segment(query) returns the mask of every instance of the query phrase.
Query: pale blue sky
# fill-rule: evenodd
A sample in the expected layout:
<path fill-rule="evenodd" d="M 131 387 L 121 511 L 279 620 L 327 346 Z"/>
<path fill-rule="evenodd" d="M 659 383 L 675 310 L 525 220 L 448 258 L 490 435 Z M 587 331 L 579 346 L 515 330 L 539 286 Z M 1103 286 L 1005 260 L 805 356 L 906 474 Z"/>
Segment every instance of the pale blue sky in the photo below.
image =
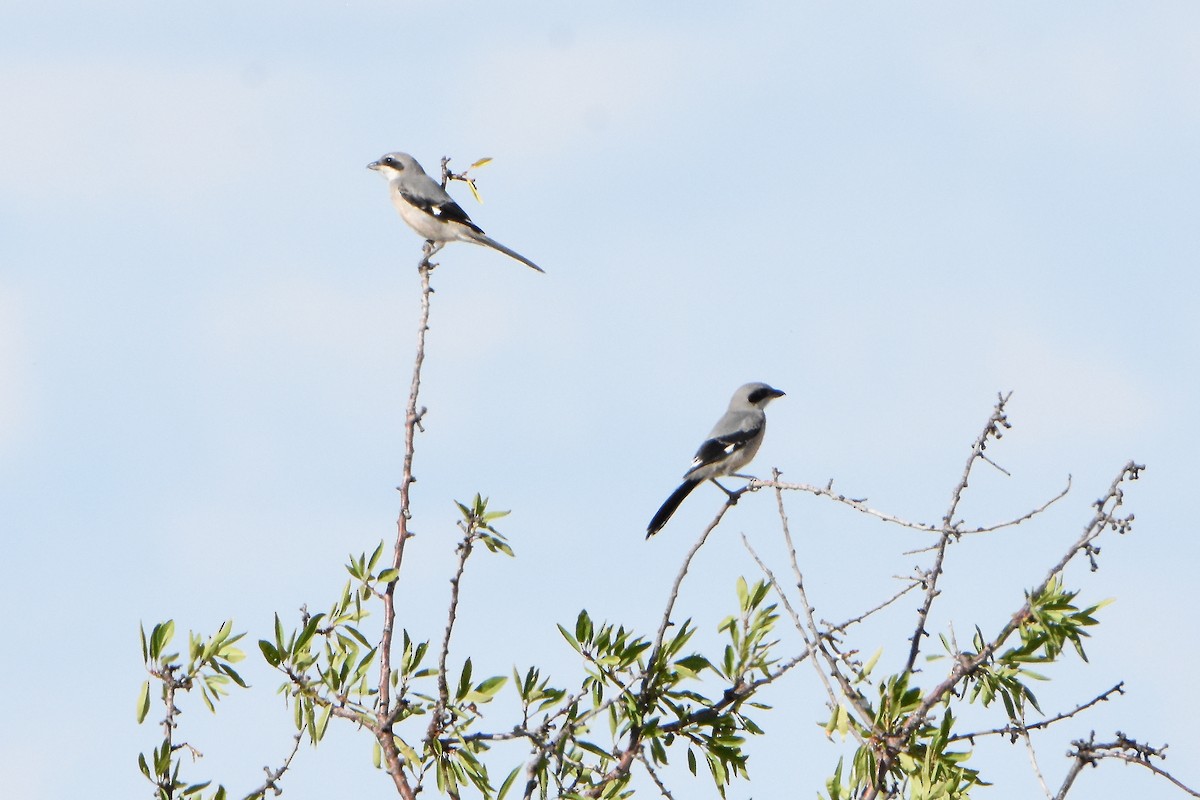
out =
<path fill-rule="evenodd" d="M 514 513 L 502 522 L 519 558 L 481 558 L 467 580 L 458 656 L 475 653 L 477 674 L 542 662 L 565 684 L 578 674 L 554 626 L 579 610 L 653 630 L 678 561 L 721 497 L 701 489 L 657 539 L 643 542 L 645 524 L 738 384 L 762 379 L 782 388 L 755 471 L 839 486 L 901 516 L 937 519 L 998 390 L 1013 390 L 1011 433 L 990 454 L 1014 475 L 981 474 L 964 509 L 971 523 L 1021 514 L 1074 478 L 1075 491 L 1038 526 L 955 547 L 933 628 L 999 625 L 1089 519 L 1089 505 L 1130 457 L 1150 467 L 1126 497 L 1138 520 L 1133 536 L 1104 541 L 1100 572 L 1070 571 L 1085 599 L 1114 597 L 1083 666 L 1072 660 L 1038 693 L 1048 713 L 1068 709 L 1124 678 L 1129 695 L 1038 739 L 1043 769 L 1057 787 L 1070 738 L 1116 731 L 1171 746 L 1168 766 L 1196 786 L 1199 705 L 1185 681 L 1196 661 L 1193 413 L 1200 398 L 1197 257 L 1200 252 L 1200 9 L 1191 3 L 821 4 L 545 4 L 9 2 L 0 17 L 0 514 L 7 544 L 0 591 L 8 615 L 0 769 L 11 797 L 150 796 L 134 764 L 157 731 L 132 720 L 141 669 L 136 624 L 174 617 L 181 628 L 214 629 L 230 615 L 251 641 L 268 633 L 272 613 L 324 607 L 343 582 L 342 561 L 392 533 L 416 309 L 418 240 L 397 219 L 367 161 L 403 148 L 434 170 L 440 156 L 496 159 L 479 173 L 485 206 L 453 190 L 483 229 L 548 269 L 544 277 L 485 249 L 453 244 L 438 269 L 423 402 L 430 410 L 417 458 L 416 541 L 405 571 L 405 623 L 420 637 L 438 637 L 444 615 L 454 506 L 478 490 Z M 809 496 L 789 503 L 818 614 L 843 619 L 886 596 L 926 539 L 864 521 Z M 807 668 L 765 699 L 778 707 L 758 718 L 770 734 L 730 798 L 812 797 L 845 749 L 824 742 L 822 692 Z M 273 693 L 276 678 L 253 652 L 243 672 L 257 690 L 234 697 L 215 719 L 197 706 L 183 717 L 184 734 L 207 754 L 195 771 L 244 792 L 284 753 L 291 723 Z M 733 608 L 736 575 L 756 576 L 737 532 L 780 554 L 770 496 L 746 498 L 699 560 L 683 602 L 708 628 Z M 388 796 L 365 737 L 340 728 L 318 751 L 301 751 L 285 797 Z M 1079 797 L 1176 797 L 1152 775 L 1110 765 L 1080 778 Z M 1023 750 L 995 743 L 974 761 L 1001 783 L 994 796 L 1038 795 Z M 901 661 L 915 601 L 855 643 Z M 704 779 L 673 784 L 678 796 L 716 796 Z"/>

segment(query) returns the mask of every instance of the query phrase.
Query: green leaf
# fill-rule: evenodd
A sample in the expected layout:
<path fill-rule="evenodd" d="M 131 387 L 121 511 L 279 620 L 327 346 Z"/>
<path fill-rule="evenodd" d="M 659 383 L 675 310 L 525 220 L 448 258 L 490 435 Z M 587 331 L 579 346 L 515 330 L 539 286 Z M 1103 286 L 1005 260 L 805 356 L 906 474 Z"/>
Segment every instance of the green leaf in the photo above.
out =
<path fill-rule="evenodd" d="M 522 768 L 521 766 L 517 766 L 511 771 L 501 785 L 497 796 L 497 800 L 503 800 Z"/>
<path fill-rule="evenodd" d="M 879 647 L 866 663 L 862 669 L 860 675 L 863 680 L 869 677 L 881 656 L 883 648 Z"/>
<path fill-rule="evenodd" d="M 606 761 L 612 760 L 612 754 L 597 745 L 582 739 L 578 739 L 576 743 L 579 747 L 598 756 Z"/>
<path fill-rule="evenodd" d="M 150 698 L 149 700 L 150 686 L 149 681 L 144 681 L 140 690 L 137 702 L 137 711 L 136 715 L 137 723 L 141 724 L 147 716 L 150 706 Z"/>
<path fill-rule="evenodd" d="M 354 627 L 348 625 L 343 628 L 359 642 L 365 647 L 371 648 L 373 646 L 364 635 Z"/>
<path fill-rule="evenodd" d="M 704 656 L 698 654 L 694 654 L 678 660 L 674 662 L 677 667 L 693 674 L 697 674 L 707 667 L 712 667 Z"/>
<path fill-rule="evenodd" d="M 310 618 L 294 644 L 291 651 L 292 656 L 296 657 L 307 651 L 306 648 L 314 635 L 324 614 L 317 614 Z"/>
<path fill-rule="evenodd" d="M 470 658 L 466 658 L 460 678 L 456 695 L 456 700 L 462 701 L 466 696 L 470 689 L 470 685 L 472 669 L 472 663 Z"/>
<path fill-rule="evenodd" d="M 476 686 L 471 695 L 472 700 L 478 702 L 490 700 L 504 685 L 507 681 L 507 676 L 495 676 L 485 680 Z"/>
<path fill-rule="evenodd" d="M 559 624 L 557 626 L 561 634 L 577 652 L 582 652 L 581 646 L 578 640 L 567 631 L 563 625 Z"/>
<path fill-rule="evenodd" d="M 152 632 L 150 643 L 150 654 L 151 658 L 156 660 L 160 658 L 164 649 L 174 637 L 174 624 L 173 620 L 168 620 L 167 622 L 156 625 Z"/>
<path fill-rule="evenodd" d="M 248 688 L 247 685 L 237 672 L 227 665 L 218 665 L 218 669 L 230 678 L 241 688 Z"/>
<path fill-rule="evenodd" d="M 316 724 L 314 728 L 312 737 L 313 741 L 320 741 L 325 734 L 328 723 L 330 719 L 333 707 L 330 705 L 325 705 L 318 716 Z"/>
<path fill-rule="evenodd" d="M 581 610 L 577 618 L 575 630 L 575 638 L 581 643 L 590 640 L 593 632 L 593 626 L 589 616 L 585 610 Z"/>
<path fill-rule="evenodd" d="M 420 758 L 414 749 L 404 740 L 397 736 L 394 740 L 398 751 L 405 761 L 407 765 L 415 771 L 417 770 L 421 762 Z"/>

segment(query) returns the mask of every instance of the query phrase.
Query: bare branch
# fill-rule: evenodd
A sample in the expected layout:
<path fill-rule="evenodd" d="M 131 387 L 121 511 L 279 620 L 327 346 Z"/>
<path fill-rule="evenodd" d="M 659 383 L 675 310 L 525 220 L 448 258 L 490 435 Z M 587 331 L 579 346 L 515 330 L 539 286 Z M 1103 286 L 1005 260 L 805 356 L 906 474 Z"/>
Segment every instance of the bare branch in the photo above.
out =
<path fill-rule="evenodd" d="M 694 557 L 723 518 L 725 514 L 736 502 L 736 492 L 734 496 L 730 496 L 721 507 L 716 515 L 687 553 L 673 583 L 667 601 L 659 628 L 656 635 L 650 657 L 647 662 L 649 670 L 656 663 L 667 629 L 671 624 L 671 615 L 683 581 Z"/>
<path fill-rule="evenodd" d="M 804 492 L 820 497 L 825 497 L 848 506 L 856 511 L 899 526 L 924 532 L 937 533 L 941 531 L 940 527 L 923 523 L 912 522 L 888 513 L 868 507 L 866 499 L 854 499 L 833 491 L 833 480 L 824 487 L 801 483 L 780 482 L 776 479 L 768 480 L 752 479 L 748 485 L 748 490 L 755 491 L 764 488 Z"/>
<path fill-rule="evenodd" d="M 726 690 L 720 700 L 714 704 L 697 709 L 684 718 L 673 722 L 660 725 L 660 731 L 668 733 L 677 732 L 683 728 L 715 718 L 721 710 L 734 705 L 751 696 L 760 688 L 777 680 L 811 655 L 811 648 L 806 648 L 805 652 L 788 660 L 780 668 L 761 678 L 747 683 L 740 683 Z"/>
<path fill-rule="evenodd" d="M 1022 730 L 1020 737 L 1024 743 L 1031 762 L 1032 768 L 1039 784 L 1048 800 L 1053 800 L 1053 795 L 1046 782 L 1042 771 L 1038 762 L 1036 752 L 1027 730 Z"/>
<path fill-rule="evenodd" d="M 305 728 L 301 728 L 293 737 L 293 746 L 290 753 L 279 768 L 275 769 L 266 766 L 262 767 L 266 775 L 266 780 L 261 786 L 247 795 L 247 799 L 264 797 L 268 791 L 272 791 L 276 797 L 284 792 L 277 782 L 289 768 L 300 747 Z"/>
<path fill-rule="evenodd" d="M 751 548 L 747 539 L 742 538 L 755 560 L 773 585 L 806 644 L 820 654 L 838 683 L 843 697 L 853 706 L 864 726 L 870 726 L 871 715 L 846 676 L 842 673 L 838 661 L 826 649 L 827 637 L 819 631 L 804 586 L 804 579 L 800 569 L 780 486 L 774 490 L 782 529 L 805 618 L 802 622 L 772 572 Z M 831 713 L 835 711 L 839 705 L 838 696 L 814 657 L 813 666 L 827 693 Z M 850 728 L 861 745 L 863 739 L 856 725 Z M 777 482 L 780 472 L 776 468 L 773 472 L 773 479 Z"/>
<path fill-rule="evenodd" d="M 1031 724 L 1018 726 L 1010 725 L 988 730 L 952 735 L 946 741 L 970 740 L 973 744 L 976 738 L 994 735 L 1008 736 L 1012 742 L 1022 733 L 1035 731 L 1046 728 L 1060 721 L 1071 718 L 1093 706 L 1106 701 L 1114 694 L 1125 694 L 1122 681 L 1083 704 L 1079 705 L 1071 711 L 1058 714 L 1052 717 Z"/>
<path fill-rule="evenodd" d="M 421 297 L 416 350 L 405 419 L 405 448 L 400 486 L 400 509 L 397 521 L 397 535 L 394 547 L 392 567 L 397 573 L 383 591 L 383 625 L 379 650 L 380 671 L 377 723 L 373 732 L 380 745 L 387 771 L 392 777 L 399 793 L 406 800 L 415 800 L 416 793 L 404 772 L 404 763 L 392 735 L 394 720 L 391 709 L 391 662 L 395 623 L 395 592 L 403 560 L 405 545 L 412 534 L 408 524 L 411 517 L 410 489 L 413 482 L 413 465 L 416 433 L 421 423 L 425 410 L 418 407 L 422 368 L 425 356 L 425 339 L 429 327 L 430 301 L 433 291 L 430 284 L 431 273 L 435 265 L 428 260 L 437 250 L 427 241 L 419 268 L 421 284 Z"/>
<path fill-rule="evenodd" d="M 922 640 L 927 634 L 925 627 L 934 600 L 939 594 L 937 584 L 942 574 L 946 550 L 952 538 L 956 538 L 961 521 L 956 523 L 954 518 L 968 484 L 971 472 L 976 461 L 982 459 L 989 439 L 1002 437 L 1004 429 L 1011 427 L 1005 414 L 1005 406 L 1012 392 L 1007 395 L 1000 395 L 984 428 L 975 441 L 959 482 L 953 490 L 949 507 L 942 520 L 942 526 L 933 567 L 924 577 L 926 591 L 911 641 L 910 652 L 903 672 L 912 673 L 920 650 Z"/>
<path fill-rule="evenodd" d="M 1090 543 L 1109 527 L 1120 533 L 1126 533 L 1132 524 L 1133 516 L 1121 518 L 1115 516 L 1116 509 L 1121 505 L 1123 494 L 1121 487 L 1125 480 L 1136 480 L 1145 467 L 1130 461 L 1121 469 L 1105 495 L 1094 503 L 1097 512 L 1079 537 L 1050 571 L 1040 585 L 1028 594 L 1024 604 L 1010 619 L 992 641 L 986 644 L 978 654 L 962 654 L 958 656 L 948 676 L 928 693 L 917 708 L 911 713 L 893 740 L 897 743 L 907 742 L 916 730 L 925 723 L 932 708 L 936 705 L 963 680 L 975 672 L 977 668 L 992 658 L 995 653 L 1030 615 L 1032 598 L 1042 595 L 1050 584 L 1063 570 L 1077 553 L 1086 552 L 1093 561 L 1097 549 Z M 894 762 L 898 751 L 890 745 L 879 757 L 879 775 L 885 774 Z M 868 792 L 867 798 L 878 793 L 876 786 L 874 793 Z"/>
<path fill-rule="evenodd" d="M 1166 745 L 1158 749 L 1138 742 L 1117 731 L 1115 741 L 1106 743 L 1096 743 L 1094 730 L 1087 740 L 1077 740 L 1072 742 L 1074 749 L 1069 755 L 1074 762 L 1054 800 L 1063 800 L 1079 774 L 1086 765 L 1096 766 L 1103 759 L 1110 758 L 1141 766 L 1166 779 L 1190 796 L 1200 798 L 1200 792 L 1188 786 L 1163 769 L 1152 762 L 1152 758 L 1165 759 Z"/>
<path fill-rule="evenodd" d="M 894 603 L 922 584 L 918 578 L 904 578 L 910 581 L 908 585 L 880 604 L 857 616 L 836 624 L 821 619 L 821 623 L 829 633 L 838 632 L 844 633 L 850 626 L 857 624 Z"/>
<path fill-rule="evenodd" d="M 641 691 L 643 704 L 651 699 L 655 693 L 652 677 L 657 667 L 667 629 L 671 624 L 671 616 L 683 581 L 686 576 L 692 560 L 721 521 L 726 512 L 736 503 L 741 491 L 729 495 L 713 519 L 687 553 L 672 585 L 661 622 L 644 669 L 639 677 L 643 682 Z M 629 734 L 629 739 L 625 747 L 615 754 L 615 764 L 583 795 L 589 797 L 599 797 L 610 782 L 624 778 L 628 773 L 634 760 L 641 748 L 641 730 L 634 725 Z"/>
<path fill-rule="evenodd" d="M 454 576 L 451 580 L 451 595 L 446 627 L 440 652 L 437 678 L 438 682 L 438 697 L 433 710 L 427 732 L 427 741 L 432 742 L 439 737 L 445 726 L 445 717 L 449 696 L 446 665 L 453 628 L 456 620 L 460 585 L 465 569 L 465 565 L 472 552 L 475 534 L 469 526 L 458 547 L 458 559 Z"/>
<path fill-rule="evenodd" d="M 964 536 L 993 532 L 1022 524 L 1041 514 L 1063 498 L 1067 496 L 1072 486 L 1072 477 L 1068 475 L 1066 486 L 1058 493 L 1039 506 L 1019 517 L 987 526 L 981 526 L 969 529 L 965 529 L 960 526 L 957 535 Z M 936 549 L 937 545 L 904 552 L 906 556 Z"/>
<path fill-rule="evenodd" d="M 667 800 L 674 800 L 674 797 L 657 774 L 649 760 L 645 756 L 642 752 L 638 757 L 659 790 L 660 794 Z"/>

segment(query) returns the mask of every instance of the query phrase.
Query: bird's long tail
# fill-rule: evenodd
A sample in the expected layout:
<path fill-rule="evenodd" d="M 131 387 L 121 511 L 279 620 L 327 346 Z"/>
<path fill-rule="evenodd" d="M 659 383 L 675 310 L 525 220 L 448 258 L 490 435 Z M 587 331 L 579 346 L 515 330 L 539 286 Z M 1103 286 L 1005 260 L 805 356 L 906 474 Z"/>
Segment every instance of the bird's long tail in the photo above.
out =
<path fill-rule="evenodd" d="M 480 244 L 490 247 L 522 263 L 539 272 L 546 272 L 533 262 L 525 257 L 494 240 L 482 233 L 474 233 L 473 239 Z"/>
<path fill-rule="evenodd" d="M 658 510 L 649 524 L 647 530 L 647 539 L 659 531 L 669 520 L 683 501 L 702 481 L 690 479 L 684 481 L 667 499 Z"/>

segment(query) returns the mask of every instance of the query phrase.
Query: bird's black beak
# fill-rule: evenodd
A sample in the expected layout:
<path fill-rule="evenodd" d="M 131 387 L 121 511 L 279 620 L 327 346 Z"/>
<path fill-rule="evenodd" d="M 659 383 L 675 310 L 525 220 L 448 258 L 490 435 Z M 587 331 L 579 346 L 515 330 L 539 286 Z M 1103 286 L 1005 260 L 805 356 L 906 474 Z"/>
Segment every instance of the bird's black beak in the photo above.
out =
<path fill-rule="evenodd" d="M 784 391 L 772 388 L 770 392 L 771 397 L 776 398 L 786 396 L 786 394 Z"/>
<path fill-rule="evenodd" d="M 380 161 L 373 161 L 367 165 L 367 168 L 373 170 L 378 170 L 380 167 Z"/>

